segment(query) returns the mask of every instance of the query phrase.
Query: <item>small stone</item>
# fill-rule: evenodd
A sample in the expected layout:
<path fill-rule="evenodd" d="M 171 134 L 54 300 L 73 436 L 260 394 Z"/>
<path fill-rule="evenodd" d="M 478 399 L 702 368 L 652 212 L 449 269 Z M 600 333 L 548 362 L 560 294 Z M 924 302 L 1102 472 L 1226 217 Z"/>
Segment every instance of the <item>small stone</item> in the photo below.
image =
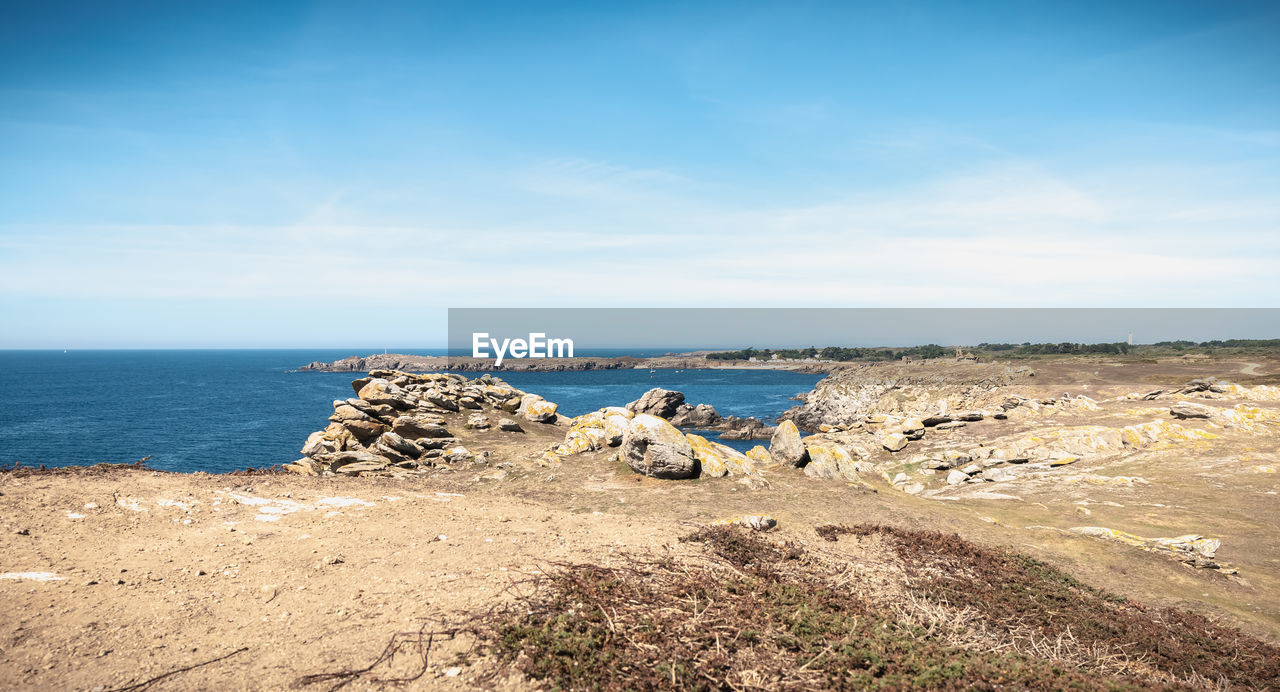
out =
<path fill-rule="evenodd" d="M 524 432 L 522 428 L 517 421 L 509 418 L 501 418 L 498 422 L 498 428 L 503 431 L 510 432 Z"/>
<path fill-rule="evenodd" d="M 960 470 L 952 469 L 947 477 L 947 483 L 951 485 L 958 485 L 968 481 L 969 475 Z"/>
<path fill-rule="evenodd" d="M 902 450 L 906 445 L 908 440 L 906 436 L 898 431 L 884 436 L 880 440 L 883 447 L 890 452 L 896 452 Z"/>

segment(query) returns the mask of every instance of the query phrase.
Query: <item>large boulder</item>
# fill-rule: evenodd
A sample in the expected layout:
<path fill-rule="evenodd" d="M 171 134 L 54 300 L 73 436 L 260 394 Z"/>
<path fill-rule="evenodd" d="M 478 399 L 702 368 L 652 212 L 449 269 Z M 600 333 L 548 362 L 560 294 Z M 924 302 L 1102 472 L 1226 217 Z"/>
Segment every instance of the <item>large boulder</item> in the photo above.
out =
<path fill-rule="evenodd" d="M 516 414 L 531 422 L 544 423 L 556 423 L 558 405 L 547 401 L 537 394 L 526 394 L 521 398 L 519 407 L 515 410 Z"/>
<path fill-rule="evenodd" d="M 685 402 L 683 393 L 659 388 L 655 388 L 648 391 L 638 399 L 627 404 L 626 409 L 638 414 L 646 414 L 668 419 L 675 415 L 679 406 Z"/>
<path fill-rule="evenodd" d="M 756 473 L 755 465 L 747 456 L 728 446 L 710 441 L 703 437 L 695 434 L 686 434 L 685 436 L 692 449 L 700 467 L 701 475 L 709 477 L 722 477 L 726 475 L 750 475 Z"/>
<path fill-rule="evenodd" d="M 357 394 L 359 398 L 375 406 L 383 404 L 399 409 L 412 409 L 416 404 L 416 400 L 408 391 L 382 378 L 374 378 L 362 387 Z"/>
<path fill-rule="evenodd" d="M 724 420 L 721 415 L 710 404 L 700 404 L 696 406 L 692 406 L 686 403 L 678 406 L 676 412 L 670 419 L 673 425 L 680 427 L 686 427 L 705 428 L 719 424 Z"/>
<path fill-rule="evenodd" d="M 628 424 L 622 443 L 622 457 L 634 471 L 643 475 L 664 479 L 683 479 L 696 477 L 699 472 L 698 464 L 691 445 L 682 433 L 665 419 L 649 414 L 637 414 Z"/>
<path fill-rule="evenodd" d="M 793 467 L 803 467 L 809 460 L 809 454 L 801 439 L 799 431 L 794 422 L 787 420 L 778 425 L 771 439 L 769 452 L 774 462 Z"/>
<path fill-rule="evenodd" d="M 817 478 L 843 478 L 849 480 L 854 480 L 858 477 L 852 456 L 841 446 L 824 442 L 811 442 L 806 448 L 810 459 L 804 468 L 804 474 Z"/>
<path fill-rule="evenodd" d="M 523 414 L 526 420 L 537 423 L 552 423 L 556 421 L 558 405 L 554 403 L 544 400 L 539 400 L 530 403 L 525 409 Z"/>

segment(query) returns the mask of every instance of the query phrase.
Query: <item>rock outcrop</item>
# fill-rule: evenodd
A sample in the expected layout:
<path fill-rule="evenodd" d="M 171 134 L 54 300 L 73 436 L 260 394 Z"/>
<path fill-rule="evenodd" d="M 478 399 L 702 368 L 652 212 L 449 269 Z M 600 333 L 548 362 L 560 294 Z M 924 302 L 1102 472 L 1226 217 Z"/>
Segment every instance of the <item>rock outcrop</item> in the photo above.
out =
<path fill-rule="evenodd" d="M 709 428 L 719 425 L 723 420 L 722 416 L 710 404 L 700 404 L 694 407 L 686 403 L 678 406 L 675 413 L 670 419 L 673 425 L 680 427 Z"/>
<path fill-rule="evenodd" d="M 761 440 L 770 439 L 775 431 L 775 426 L 771 426 L 753 417 L 743 419 L 735 416 L 730 416 L 714 427 L 721 431 L 720 435 L 721 439 L 738 440 Z"/>
<path fill-rule="evenodd" d="M 915 366 L 892 364 L 864 364 L 841 369 L 824 378 L 806 398 L 803 404 L 783 415 L 805 430 L 817 430 L 823 425 L 846 427 L 858 424 L 873 415 L 892 415 L 904 419 L 919 419 L 924 426 L 933 426 L 958 420 L 954 414 L 998 406 L 1008 395 L 1006 387 L 1028 381 L 1032 371 L 1000 364 L 957 363 L 938 363 Z"/>
<path fill-rule="evenodd" d="M 465 409 L 470 412 L 460 426 L 480 432 L 494 427 L 489 416 L 523 409 L 526 420 L 541 422 L 556 421 L 555 404 L 513 388 L 501 380 L 486 375 L 471 381 L 457 374 L 415 374 L 375 369 L 369 376 L 355 380 L 352 385 L 357 397 L 334 401 L 329 426 L 310 435 L 301 449 L 303 457 L 284 468 L 307 475 L 399 475 L 443 464 L 472 460 L 475 456 L 461 444 L 447 426 L 445 417 Z M 499 430 L 519 430 L 519 425 L 507 418 L 500 419 Z"/>

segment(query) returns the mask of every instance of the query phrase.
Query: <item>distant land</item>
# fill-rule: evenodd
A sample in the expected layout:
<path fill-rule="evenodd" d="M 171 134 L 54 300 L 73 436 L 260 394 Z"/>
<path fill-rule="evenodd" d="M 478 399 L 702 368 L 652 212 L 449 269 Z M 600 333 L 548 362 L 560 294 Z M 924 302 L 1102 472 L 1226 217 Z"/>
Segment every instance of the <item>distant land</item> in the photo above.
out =
<path fill-rule="evenodd" d="M 750 347 L 734 351 L 700 350 L 654 356 L 605 356 L 529 359 L 505 359 L 501 367 L 495 367 L 493 359 L 387 353 L 363 356 L 353 355 L 332 362 L 315 361 L 299 367 L 298 371 L 339 372 L 367 372 L 376 368 L 414 372 L 441 371 L 473 372 L 490 371 L 556 372 L 623 369 L 774 368 L 813 373 L 829 372 L 846 364 L 894 361 L 923 361 L 941 359 L 981 360 L 1030 359 L 1082 356 L 1107 356 L 1145 359 L 1280 354 L 1280 339 L 1228 339 L 1201 342 L 1187 341 L 1164 341 L 1151 344 L 1105 343 L 981 343 L 975 346 L 943 346 L 935 344 L 901 347 L 850 347 L 834 346 L 793 349 Z"/>

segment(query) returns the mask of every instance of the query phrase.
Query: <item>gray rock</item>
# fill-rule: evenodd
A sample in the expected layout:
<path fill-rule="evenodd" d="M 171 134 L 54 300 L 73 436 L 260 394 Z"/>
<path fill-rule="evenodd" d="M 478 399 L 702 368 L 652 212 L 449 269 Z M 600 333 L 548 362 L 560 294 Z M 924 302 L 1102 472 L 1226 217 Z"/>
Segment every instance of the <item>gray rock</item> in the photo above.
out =
<path fill-rule="evenodd" d="M 638 399 L 627 404 L 626 408 L 631 411 L 655 416 L 666 419 L 673 417 L 680 405 L 684 403 L 684 393 L 659 388 L 655 388 L 648 391 Z"/>
<path fill-rule="evenodd" d="M 459 405 L 455 399 L 446 395 L 435 389 L 430 389 L 424 393 L 423 398 L 434 406 L 447 411 L 455 412 L 459 410 Z"/>
<path fill-rule="evenodd" d="M 389 431 L 382 434 L 379 439 L 380 444 L 410 458 L 416 458 L 422 455 L 423 448 L 414 442 L 406 439 L 393 431 Z"/>
<path fill-rule="evenodd" d="M 981 474 L 981 478 L 986 481 L 995 482 L 1001 482 L 1011 480 L 1015 477 L 1013 473 L 1003 468 L 996 467 L 984 470 Z"/>
<path fill-rule="evenodd" d="M 1171 407 L 1170 412 L 1175 418 L 1184 419 L 1209 419 L 1214 409 L 1208 406 L 1190 402 L 1182 401 Z"/>
<path fill-rule="evenodd" d="M 693 450 L 685 436 L 667 421 L 659 417 L 648 414 L 637 414 L 629 423 L 621 445 L 622 457 L 634 471 L 650 477 L 666 479 L 696 478 L 700 473 Z"/>
<path fill-rule="evenodd" d="M 491 426 L 490 418 L 481 413 L 475 413 L 468 417 L 466 424 L 466 427 L 477 430 L 488 430 Z"/>
<path fill-rule="evenodd" d="M 503 431 L 510 432 L 524 432 L 518 422 L 509 418 L 501 418 L 498 422 L 498 428 Z"/>
<path fill-rule="evenodd" d="M 809 460 L 809 454 L 802 441 L 797 427 L 791 420 L 780 422 L 771 439 L 769 452 L 773 460 L 778 463 L 793 467 L 803 467 Z"/>
<path fill-rule="evenodd" d="M 957 485 L 965 483 L 970 476 L 962 471 L 952 469 L 947 477 L 947 483 L 951 485 Z"/>
<path fill-rule="evenodd" d="M 701 404 L 694 406 L 687 404 L 680 404 L 675 413 L 670 419 L 673 425 L 680 427 L 691 427 L 704 428 L 716 425 L 723 421 L 722 417 L 710 404 Z"/>

